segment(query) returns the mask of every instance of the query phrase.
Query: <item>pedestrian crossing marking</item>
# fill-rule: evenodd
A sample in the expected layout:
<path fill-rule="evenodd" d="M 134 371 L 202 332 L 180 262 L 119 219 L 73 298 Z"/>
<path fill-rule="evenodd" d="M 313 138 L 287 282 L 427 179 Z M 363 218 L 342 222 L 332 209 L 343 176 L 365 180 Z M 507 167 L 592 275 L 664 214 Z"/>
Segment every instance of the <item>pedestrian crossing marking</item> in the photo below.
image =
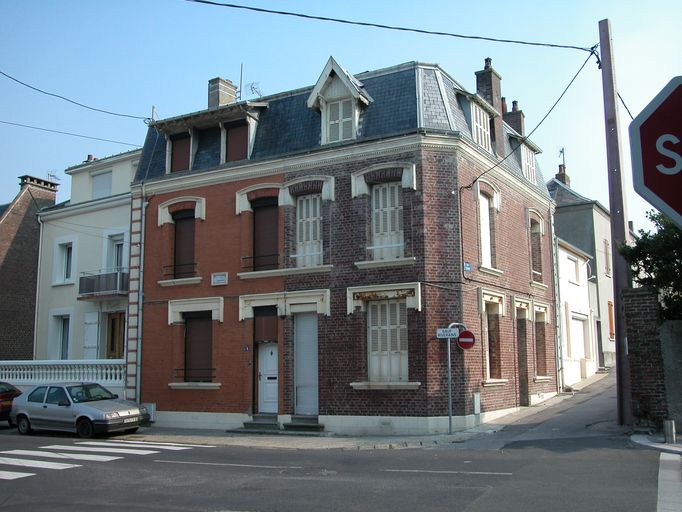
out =
<path fill-rule="evenodd" d="M 117 440 L 116 443 L 123 443 L 133 445 L 139 445 L 143 446 L 147 445 L 162 446 L 175 446 L 191 448 L 216 448 L 216 445 L 204 445 L 180 443 L 167 442 L 161 441 L 157 442 L 153 441 L 126 440 L 125 440 Z"/>
<path fill-rule="evenodd" d="M 34 450 L 10 450 L 0 452 L 0 453 L 10 455 L 19 455 L 43 457 L 59 459 L 80 460 L 88 461 L 105 462 L 121 459 L 124 457 L 74 453 L 53 452 Z"/>
<path fill-rule="evenodd" d="M 128 448 L 132 448 L 136 446 L 143 447 L 143 446 L 152 449 L 170 450 L 174 451 L 187 450 L 191 449 L 191 447 L 157 444 L 153 443 L 147 443 L 140 445 L 134 445 L 116 442 L 107 442 L 88 441 L 84 442 L 80 442 L 76 443 L 77 445 L 98 446 L 121 447 Z"/>
<path fill-rule="evenodd" d="M 134 449 L 118 448 L 114 447 L 110 448 L 102 447 L 96 447 L 76 445 L 49 445 L 47 446 L 41 446 L 40 449 L 45 449 L 62 450 L 73 451 L 94 452 L 105 453 L 109 452 L 114 453 L 121 453 L 137 455 L 147 455 L 161 453 L 157 450 L 150 450 Z"/>
<path fill-rule="evenodd" d="M 80 467 L 80 465 L 33 460 L 4 457 L 0 457 L 0 464 L 3 464 L 19 466 L 40 468 L 49 469 L 54 469 L 59 470 Z"/>
<path fill-rule="evenodd" d="M 0 480 L 13 480 L 30 476 L 35 476 L 35 473 L 12 472 L 8 471 L 0 471 Z"/>

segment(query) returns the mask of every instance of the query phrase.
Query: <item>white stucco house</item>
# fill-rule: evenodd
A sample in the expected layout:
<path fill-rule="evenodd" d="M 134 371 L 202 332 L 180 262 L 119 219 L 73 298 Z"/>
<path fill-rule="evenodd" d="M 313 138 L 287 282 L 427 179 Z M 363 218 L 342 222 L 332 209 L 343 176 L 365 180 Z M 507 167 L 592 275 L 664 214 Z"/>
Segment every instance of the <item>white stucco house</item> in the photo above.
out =
<path fill-rule="evenodd" d="M 108 383 L 115 389 L 123 381 L 125 370 L 124 355 L 128 297 L 130 240 L 130 186 L 140 155 L 140 149 L 97 160 L 91 156 L 81 164 L 69 168 L 64 172 L 71 177 L 71 199 L 40 212 L 41 233 L 37 290 L 34 349 L 35 364 L 43 364 L 63 373 L 63 378 L 95 380 Z M 50 370 L 44 370 L 45 377 L 51 379 Z"/>
<path fill-rule="evenodd" d="M 596 287 L 596 277 L 591 271 L 589 263 L 592 256 L 577 248 L 559 237 L 557 251 L 559 286 L 559 309 L 561 336 L 561 375 L 564 388 L 569 387 L 596 373 L 599 368 L 597 347 L 595 337 L 594 307 L 591 298 Z"/>

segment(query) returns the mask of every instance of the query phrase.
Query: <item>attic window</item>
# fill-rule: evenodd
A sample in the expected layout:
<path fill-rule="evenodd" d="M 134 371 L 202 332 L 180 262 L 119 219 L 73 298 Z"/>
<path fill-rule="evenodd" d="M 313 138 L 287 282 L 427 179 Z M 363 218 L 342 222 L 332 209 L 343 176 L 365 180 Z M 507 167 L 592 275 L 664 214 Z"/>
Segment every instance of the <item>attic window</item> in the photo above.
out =
<path fill-rule="evenodd" d="M 536 178 L 535 165 L 535 153 L 525 144 L 521 144 L 522 158 L 522 170 L 524 177 L 533 183 L 535 183 Z"/>
<path fill-rule="evenodd" d="M 471 106 L 472 130 L 472 135 L 475 142 L 484 149 L 492 154 L 491 136 L 490 131 L 490 115 L 478 105 L 472 101 Z"/>
<path fill-rule="evenodd" d="M 328 103 L 326 108 L 327 120 L 327 141 L 331 143 L 341 141 L 352 139 L 354 134 L 354 122 L 353 103 L 351 99 L 336 101 Z"/>

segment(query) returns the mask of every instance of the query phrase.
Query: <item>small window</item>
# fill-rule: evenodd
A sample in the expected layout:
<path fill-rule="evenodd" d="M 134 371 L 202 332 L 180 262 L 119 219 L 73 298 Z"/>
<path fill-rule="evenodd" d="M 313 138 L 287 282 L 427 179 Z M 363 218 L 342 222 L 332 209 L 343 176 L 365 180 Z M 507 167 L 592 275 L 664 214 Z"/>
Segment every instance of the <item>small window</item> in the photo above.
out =
<path fill-rule="evenodd" d="M 487 379 L 502 379 L 502 354 L 500 330 L 501 306 L 499 303 L 491 302 L 485 302 L 485 315 L 483 325 L 484 330 L 483 333 L 486 350 L 486 369 Z"/>
<path fill-rule="evenodd" d="M 278 201 L 276 197 L 259 199 L 252 201 L 253 219 L 253 253 L 252 270 L 257 271 L 278 269 L 279 265 L 279 214 Z"/>
<path fill-rule="evenodd" d="M 123 235 L 117 235 L 109 236 L 109 243 L 107 260 L 107 265 L 111 271 L 118 271 L 124 268 L 124 242 Z"/>
<path fill-rule="evenodd" d="M 70 327 L 70 317 L 68 316 L 58 317 L 59 326 L 60 346 L 60 359 L 65 360 L 69 360 L 69 349 Z"/>
<path fill-rule="evenodd" d="M 335 142 L 352 139 L 353 137 L 353 105 L 352 100 L 349 99 L 340 101 L 327 103 L 328 128 L 327 132 L 328 138 L 328 142 Z"/>
<path fill-rule="evenodd" d="M 401 181 L 372 185 L 372 244 L 373 260 L 379 260 L 399 258 L 404 257 L 403 209 Z"/>
<path fill-rule="evenodd" d="M 576 284 L 580 284 L 580 263 L 577 258 L 573 257 L 574 256 L 566 255 L 567 263 L 567 267 L 568 277 L 569 281 Z"/>
<path fill-rule="evenodd" d="M 612 301 L 608 301 L 608 315 L 609 335 L 609 339 L 611 340 L 615 339 L 615 327 L 614 308 L 614 304 Z"/>
<path fill-rule="evenodd" d="M 535 311 L 535 342 L 536 364 L 536 376 L 548 376 L 547 354 L 546 331 L 546 321 L 545 317 L 546 313 Z"/>
<path fill-rule="evenodd" d="M 604 254 L 604 271 L 606 275 L 611 275 L 611 260 L 612 256 L 610 246 L 610 242 L 606 239 L 603 240 Z"/>
<path fill-rule="evenodd" d="M 112 174 L 111 170 L 106 172 L 100 173 L 92 176 L 92 199 L 97 199 L 110 196 L 112 192 Z"/>
<path fill-rule="evenodd" d="M 214 370 L 212 366 L 212 315 L 210 311 L 203 311 L 201 312 L 189 312 L 183 314 L 185 325 L 185 355 L 184 382 L 212 382 Z"/>
<path fill-rule="evenodd" d="M 369 302 L 367 308 L 369 371 L 369 380 L 376 382 L 395 382 L 408 381 L 408 349 L 407 326 L 407 309 L 405 300 L 383 300 Z"/>
<path fill-rule="evenodd" d="M 242 125 L 240 126 L 232 127 L 227 129 L 226 152 L 226 161 L 228 162 L 248 159 L 248 125 Z"/>
<path fill-rule="evenodd" d="M 70 281 L 72 278 L 72 269 L 73 247 L 71 243 L 61 244 L 62 262 L 62 268 L 63 272 L 62 276 L 64 281 Z"/>
<path fill-rule="evenodd" d="M 478 105 L 472 102 L 471 105 L 472 127 L 472 135 L 475 142 L 485 150 L 492 153 L 491 137 L 490 130 L 490 115 Z"/>

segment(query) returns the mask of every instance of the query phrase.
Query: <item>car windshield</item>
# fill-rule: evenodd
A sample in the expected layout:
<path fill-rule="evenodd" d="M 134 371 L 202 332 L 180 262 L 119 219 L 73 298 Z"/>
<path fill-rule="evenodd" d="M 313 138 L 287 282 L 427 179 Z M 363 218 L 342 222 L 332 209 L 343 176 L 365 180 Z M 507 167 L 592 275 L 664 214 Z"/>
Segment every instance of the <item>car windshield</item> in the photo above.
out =
<path fill-rule="evenodd" d="M 113 399 L 117 397 L 105 388 L 98 384 L 83 384 L 79 385 L 68 386 L 67 389 L 72 399 L 75 403 Z"/>

